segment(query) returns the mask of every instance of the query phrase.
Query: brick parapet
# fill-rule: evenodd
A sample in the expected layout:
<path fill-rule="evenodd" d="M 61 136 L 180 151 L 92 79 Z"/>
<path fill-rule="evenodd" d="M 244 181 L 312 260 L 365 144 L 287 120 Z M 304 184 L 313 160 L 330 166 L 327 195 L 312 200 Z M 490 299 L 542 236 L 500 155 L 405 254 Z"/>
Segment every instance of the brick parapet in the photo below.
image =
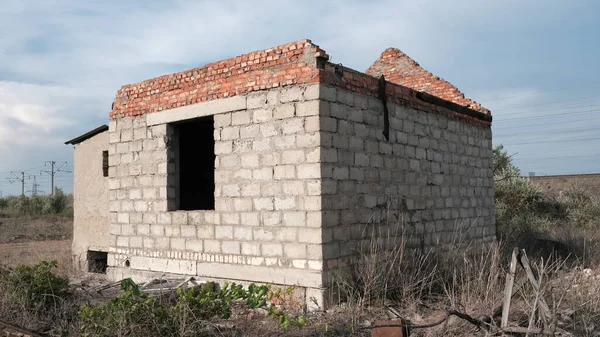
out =
<path fill-rule="evenodd" d="M 189 70 L 159 77 L 138 83 L 123 86 L 117 93 L 110 116 L 111 119 L 127 116 L 133 116 L 165 110 L 201 102 L 243 94 L 251 92 L 284 86 L 316 82 L 318 78 L 318 73 L 316 65 L 316 58 L 328 59 L 327 54 L 309 40 L 301 40 L 287 44 L 260 51 L 249 53 Z"/>
<path fill-rule="evenodd" d="M 358 93 L 374 97 L 378 96 L 378 79 L 370 75 L 347 68 L 328 63 L 329 57 L 326 52 L 309 40 L 301 40 L 287 44 L 260 51 L 250 53 L 189 70 L 159 77 L 138 83 L 123 86 L 117 93 L 110 116 L 111 120 L 126 116 L 134 116 L 166 110 L 202 102 L 285 86 L 314 83 L 328 84 Z M 473 117 L 437 104 L 426 102 L 417 98 L 418 91 L 402 85 L 392 78 L 386 84 L 387 100 L 420 111 L 433 111 L 440 114 L 462 119 L 470 123 L 486 127 L 491 125 L 490 118 L 485 119 Z M 471 102 L 450 99 L 445 95 L 439 97 L 467 107 Z M 477 109 L 475 111 L 489 114 L 489 110 Z"/>
<path fill-rule="evenodd" d="M 442 106 L 423 101 L 417 98 L 418 91 L 412 89 L 386 80 L 386 87 L 387 101 L 417 111 L 433 112 L 448 117 L 457 118 L 472 124 L 487 127 L 491 127 L 491 122 L 483 119 L 469 116 Z M 320 83 L 327 84 L 356 93 L 372 97 L 379 97 L 379 80 L 374 77 L 354 70 L 329 63 L 328 62 L 320 73 Z"/>

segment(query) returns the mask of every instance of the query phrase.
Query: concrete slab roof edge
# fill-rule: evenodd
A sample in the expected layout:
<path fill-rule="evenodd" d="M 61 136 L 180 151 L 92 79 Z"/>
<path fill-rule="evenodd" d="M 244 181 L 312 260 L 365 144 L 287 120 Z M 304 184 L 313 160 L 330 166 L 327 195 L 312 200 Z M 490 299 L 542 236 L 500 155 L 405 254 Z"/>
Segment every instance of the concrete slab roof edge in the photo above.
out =
<path fill-rule="evenodd" d="M 63 144 L 70 145 L 75 145 L 95 136 L 106 131 L 109 129 L 108 125 L 103 125 L 90 131 L 84 134 L 67 141 Z"/>

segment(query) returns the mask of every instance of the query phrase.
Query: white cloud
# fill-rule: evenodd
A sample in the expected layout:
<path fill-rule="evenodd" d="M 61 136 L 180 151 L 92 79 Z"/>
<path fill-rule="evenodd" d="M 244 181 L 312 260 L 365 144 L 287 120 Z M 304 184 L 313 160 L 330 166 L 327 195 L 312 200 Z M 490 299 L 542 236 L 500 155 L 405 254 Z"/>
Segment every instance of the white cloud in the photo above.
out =
<path fill-rule="evenodd" d="M 328 50 L 335 60 L 364 70 L 387 47 L 393 46 L 414 51 L 418 59 L 423 59 L 433 66 L 448 64 L 448 57 L 474 53 L 463 49 L 473 42 L 460 36 L 470 29 L 476 29 L 480 32 L 512 29 L 548 20 L 545 14 L 552 13 L 560 1 L 531 2 L 511 1 L 499 3 L 469 1 L 410 1 L 382 0 L 373 2 L 353 1 L 291 1 L 271 0 L 238 2 L 209 0 L 211 1 L 174 1 L 152 6 L 144 6 L 139 2 L 108 2 L 104 4 L 74 1 L 61 1 L 62 5 L 50 6 L 50 2 L 42 2 L 42 6 L 9 5 L 9 14 L 0 26 L 15 31 L 0 42 L 0 50 L 23 50 L 22 45 L 34 38 L 51 38 L 45 53 L 21 53 L 17 63 L 2 63 L 4 67 L 31 76 L 54 80 L 93 83 L 107 83 L 116 73 L 120 80 L 132 75 L 141 80 L 144 76 L 160 74 L 161 68 L 137 74 L 138 70 L 148 65 L 170 63 L 185 65 L 196 65 L 303 38 L 311 38 Z M 527 20 L 534 10 L 538 18 L 535 22 Z M 22 24 L 29 19 L 33 24 Z M 444 51 L 444 57 L 440 57 L 439 51 Z"/>
<path fill-rule="evenodd" d="M 333 61 L 364 71 L 386 47 L 398 47 L 422 64 L 425 68 L 457 85 L 464 93 L 486 105 L 485 98 L 502 97 L 540 89 L 545 83 L 519 83 L 518 75 L 535 65 L 522 60 L 506 65 L 507 57 L 520 52 L 519 44 L 528 45 L 529 40 L 520 36 L 531 30 L 543 31 L 546 24 L 568 23 L 569 14 L 592 2 L 583 0 L 565 1 L 551 0 L 518 1 L 426 0 L 417 1 L 379 0 L 370 1 L 348 0 L 313 0 L 301 1 L 269 0 L 245 1 L 221 0 L 191 1 L 119 1 L 24 0 L 5 2 L 0 10 L 0 30 L 11 33 L 0 36 L 0 108 L 0 155 L 18 156 L 26 151 L 35 152 L 31 144 L 53 147 L 65 157 L 70 156 L 70 148 L 60 148 L 62 141 L 105 122 L 115 93 L 122 85 L 189 68 L 252 51 L 304 38 L 310 38 L 330 54 Z M 509 102 L 520 105 L 528 101 L 523 97 Z M 14 168 L 0 162 L 0 172 Z M 508 101 L 491 103 L 492 110 Z"/>
<path fill-rule="evenodd" d="M 0 85 L 0 155 L 9 152 L 19 153 L 26 147 L 33 147 L 56 146 L 67 137 L 64 133 L 78 124 L 82 121 L 93 119 L 94 111 L 88 110 L 91 102 L 99 103 L 83 89 L 56 85 L 44 85 L 2 81 Z"/>

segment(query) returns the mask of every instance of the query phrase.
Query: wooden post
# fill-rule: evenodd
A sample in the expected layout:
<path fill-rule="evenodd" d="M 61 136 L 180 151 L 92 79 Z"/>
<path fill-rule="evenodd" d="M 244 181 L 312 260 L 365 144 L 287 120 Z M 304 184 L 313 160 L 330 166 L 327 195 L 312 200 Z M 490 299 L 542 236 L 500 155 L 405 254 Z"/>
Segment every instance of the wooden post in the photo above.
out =
<path fill-rule="evenodd" d="M 514 282 L 516 270 L 517 261 L 517 257 L 519 250 L 516 246 L 513 250 L 509 271 L 506 276 L 506 280 L 504 294 L 504 299 L 502 309 L 501 328 L 504 328 L 508 326 L 508 317 L 510 309 L 510 304 L 512 296 Z"/>
<path fill-rule="evenodd" d="M 528 330 L 531 330 L 534 326 L 533 325 L 535 321 L 536 314 L 538 301 L 540 301 L 541 293 L 541 289 L 538 289 L 536 292 L 535 300 L 534 300 L 531 314 L 528 327 Z M 543 275 L 544 265 L 542 259 L 541 265 L 541 269 L 539 275 L 539 279 L 538 279 L 540 286 L 542 281 Z M 526 333 L 526 337 L 529 337 L 529 331 Z"/>
<path fill-rule="evenodd" d="M 519 255 L 519 259 L 533 288 L 536 293 L 540 293 L 539 303 L 539 307 L 543 317 L 546 319 L 546 323 L 552 322 L 552 315 L 549 307 L 543 297 L 541 291 L 542 291 L 541 286 L 534 274 L 529 263 L 529 261 L 524 251 Z"/>

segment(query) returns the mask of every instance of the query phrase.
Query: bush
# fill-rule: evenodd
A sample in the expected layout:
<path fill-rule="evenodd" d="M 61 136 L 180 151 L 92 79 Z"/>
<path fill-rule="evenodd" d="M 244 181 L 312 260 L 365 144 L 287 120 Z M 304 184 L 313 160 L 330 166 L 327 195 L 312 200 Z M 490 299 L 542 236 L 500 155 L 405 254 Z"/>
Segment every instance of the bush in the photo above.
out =
<path fill-rule="evenodd" d="M 11 270 L 5 267 L 5 272 L 0 275 L 0 282 L 10 300 L 10 304 L 26 310 L 34 310 L 47 309 L 56 303 L 56 299 L 62 299 L 61 296 L 65 293 L 68 283 L 68 279 L 55 275 L 51 270 L 57 266 L 57 261 L 48 262 L 44 261 L 32 266 L 21 265 Z"/>
<path fill-rule="evenodd" d="M 8 214 L 15 216 L 30 216 L 53 215 L 58 215 L 72 217 L 73 213 L 73 208 L 72 195 L 67 195 L 60 188 L 56 188 L 54 195 L 43 195 L 27 196 L 9 197 L 0 199 L 0 210 L 1 212 L 4 208 Z"/>
<path fill-rule="evenodd" d="M 95 336 L 99 337 L 118 336 L 200 336 L 201 332 L 207 329 L 207 322 L 212 318 L 229 319 L 232 314 L 232 302 L 240 300 L 245 302 L 248 307 L 252 308 L 267 307 L 270 314 L 279 320 L 282 327 L 286 329 L 293 325 L 302 326 L 306 324 L 304 317 L 293 318 L 271 304 L 267 306 L 267 302 L 274 293 L 269 293 L 270 287 L 251 284 L 247 289 L 235 284 L 225 284 L 220 290 L 216 290 L 213 283 L 206 283 L 197 288 L 183 289 L 178 289 L 173 303 L 164 298 L 151 298 L 145 293 L 130 279 L 126 279 L 121 282 L 122 293 L 102 306 L 82 306 L 79 313 L 82 336 Z"/>
<path fill-rule="evenodd" d="M 2 214 L 7 209 L 8 205 L 8 200 L 5 198 L 0 198 L 0 214 Z"/>
<path fill-rule="evenodd" d="M 156 299 L 149 298 L 148 295 L 140 291 L 138 286 L 129 279 L 122 281 L 121 286 L 124 292 L 103 306 L 96 307 L 92 306 L 83 306 L 80 311 L 79 315 L 81 322 L 81 328 L 82 336 L 130 336 L 134 337 L 139 336 L 169 336 L 169 319 L 166 308 L 159 303 Z"/>
<path fill-rule="evenodd" d="M 65 194 L 61 188 L 55 188 L 55 193 L 52 195 L 46 197 L 46 201 L 45 206 L 44 213 L 49 214 L 61 214 L 65 212 L 68 208 L 70 203 L 68 198 Z"/>
<path fill-rule="evenodd" d="M 496 221 L 499 235 L 505 239 L 519 237 L 526 233 L 549 233 L 560 227 L 570 227 L 580 230 L 589 229 L 598 224 L 597 219 L 600 215 L 600 203 L 584 191 L 575 188 L 567 189 L 559 198 L 553 198 L 544 194 L 536 183 L 527 178 L 520 175 L 520 170 L 512 164 L 511 158 L 501 146 L 497 146 L 493 152 L 495 189 Z"/>
<path fill-rule="evenodd" d="M 559 199 L 566 209 L 566 216 L 572 224 L 573 223 L 577 228 L 586 229 L 592 229 L 593 225 L 598 225 L 598 220 L 600 217 L 600 204 L 599 200 L 592 198 L 590 195 L 583 191 L 575 188 L 572 188 L 565 190 Z"/>

